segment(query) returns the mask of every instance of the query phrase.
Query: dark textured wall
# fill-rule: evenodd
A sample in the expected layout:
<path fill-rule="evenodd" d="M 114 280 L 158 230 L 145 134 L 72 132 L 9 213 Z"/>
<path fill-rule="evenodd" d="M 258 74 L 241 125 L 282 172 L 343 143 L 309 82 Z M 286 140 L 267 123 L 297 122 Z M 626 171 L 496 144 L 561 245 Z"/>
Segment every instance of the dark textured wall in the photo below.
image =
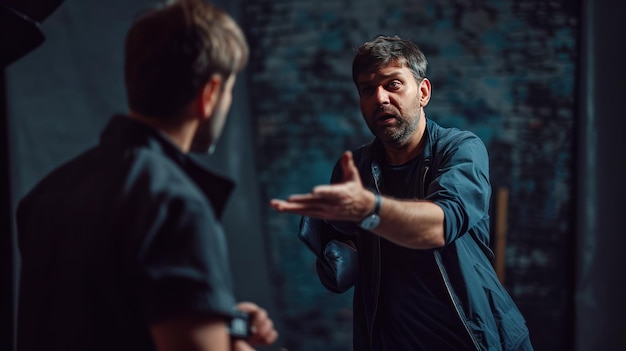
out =
<path fill-rule="evenodd" d="M 399 35 L 411 39 L 420 45 L 429 60 L 429 77 L 433 84 L 433 95 L 425 114 L 442 125 L 472 130 L 485 141 L 491 156 L 491 173 L 494 189 L 506 188 L 509 193 L 505 283 L 527 318 L 536 350 L 571 350 L 572 250 L 572 181 L 578 22 L 577 7 L 565 1 L 523 0 L 495 1 L 452 0 L 434 1 L 362 1 L 244 0 L 244 18 L 254 53 L 248 70 L 252 118 L 257 124 L 258 169 L 263 199 L 282 197 L 294 192 L 308 192 L 313 185 L 327 182 L 333 165 L 343 150 L 369 141 L 370 135 L 358 112 L 358 99 L 350 77 L 353 48 L 379 34 Z M 315 275 L 314 258 L 296 238 L 298 217 L 273 213 L 267 206 L 263 215 L 277 302 L 286 328 L 282 332 L 285 344 L 290 350 L 345 350 L 350 348 L 350 317 L 351 292 L 338 296 L 323 290 Z"/>

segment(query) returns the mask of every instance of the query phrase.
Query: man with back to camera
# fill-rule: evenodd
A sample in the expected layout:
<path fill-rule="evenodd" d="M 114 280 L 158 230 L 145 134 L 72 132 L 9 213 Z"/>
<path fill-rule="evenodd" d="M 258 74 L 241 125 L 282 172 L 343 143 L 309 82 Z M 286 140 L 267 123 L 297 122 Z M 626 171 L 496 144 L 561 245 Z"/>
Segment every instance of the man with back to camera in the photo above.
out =
<path fill-rule="evenodd" d="M 226 241 L 220 217 L 233 185 L 231 181 L 211 172 L 190 153 L 212 150 L 222 130 L 230 107 L 235 77 L 247 64 L 249 49 L 242 31 L 230 16 L 202 0 L 175 0 L 151 9 L 137 18 L 126 37 L 125 50 L 125 78 L 130 114 L 114 116 L 101 135 L 99 144 L 50 173 L 20 202 L 17 213 L 18 240 L 22 264 L 18 313 L 17 350 L 134 350 L 180 351 L 185 350 L 253 350 L 251 344 L 267 345 L 276 341 L 277 333 L 265 310 L 251 302 L 236 303 L 232 288 Z M 249 318 L 249 336 L 245 328 L 228 329 L 233 320 L 241 321 L 238 311 L 244 311 Z"/>
<path fill-rule="evenodd" d="M 353 306 L 354 310 L 353 343 L 355 350 L 419 350 L 432 351 L 491 350 L 524 351 L 533 350 L 525 320 L 507 292 L 498 280 L 491 264 L 493 254 L 489 247 L 489 208 L 491 192 L 487 151 L 482 141 L 473 133 L 452 128 L 443 128 L 425 116 L 424 109 L 431 97 L 431 84 L 426 77 L 427 59 L 414 43 L 398 37 L 380 36 L 357 49 L 353 64 L 353 79 L 359 94 L 361 112 L 375 140 L 354 150 L 345 152 L 333 170 L 331 185 L 317 185 L 311 193 L 291 195 L 287 200 L 272 199 L 270 203 L 277 211 L 303 215 L 298 235 L 318 257 L 317 268 L 321 282 L 329 290 L 340 293 L 354 286 Z"/>

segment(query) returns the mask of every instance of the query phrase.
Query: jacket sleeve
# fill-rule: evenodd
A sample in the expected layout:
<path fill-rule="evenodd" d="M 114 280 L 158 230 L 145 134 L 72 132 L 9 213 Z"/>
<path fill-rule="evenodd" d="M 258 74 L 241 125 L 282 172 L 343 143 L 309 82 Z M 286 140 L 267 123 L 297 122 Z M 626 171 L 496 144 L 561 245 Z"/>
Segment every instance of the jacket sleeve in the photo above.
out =
<path fill-rule="evenodd" d="M 491 187 L 489 179 L 489 164 L 487 151 L 483 143 L 477 136 L 470 132 L 460 132 L 451 138 L 442 138 L 443 142 L 438 145 L 432 171 L 433 175 L 432 181 L 428 184 L 426 199 L 432 201 L 441 207 L 445 216 L 444 224 L 445 239 L 447 245 L 477 226 L 483 226 L 488 220 L 488 214 L 491 197 Z"/>
<path fill-rule="evenodd" d="M 344 234 L 336 230 L 329 224 L 323 220 L 309 217 L 302 217 L 298 234 L 299 239 L 317 256 L 316 267 L 319 279 L 323 286 L 329 290 L 336 293 L 342 293 L 346 291 L 354 285 L 358 271 L 358 254 L 356 248 L 349 235 Z"/>

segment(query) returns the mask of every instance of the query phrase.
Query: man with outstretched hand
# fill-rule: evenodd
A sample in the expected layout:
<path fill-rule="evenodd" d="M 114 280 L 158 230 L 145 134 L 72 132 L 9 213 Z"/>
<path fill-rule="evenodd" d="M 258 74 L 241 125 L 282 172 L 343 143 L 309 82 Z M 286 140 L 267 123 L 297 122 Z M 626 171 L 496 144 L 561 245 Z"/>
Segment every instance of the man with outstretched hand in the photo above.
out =
<path fill-rule="evenodd" d="M 353 79 L 359 93 L 361 114 L 375 138 L 371 143 L 343 153 L 333 172 L 330 185 L 320 185 L 307 194 L 292 195 L 286 200 L 273 199 L 270 204 L 278 211 L 303 215 L 299 236 L 317 256 L 317 269 L 321 281 L 328 290 L 340 293 L 354 286 L 353 350 L 408 350 L 441 351 L 488 350 L 525 351 L 532 350 L 524 318 L 497 278 L 490 261 L 494 257 L 489 247 L 489 208 L 491 192 L 487 151 L 482 141 L 473 133 L 453 128 L 444 128 L 426 117 L 424 110 L 431 97 L 431 84 L 426 75 L 427 62 L 423 53 L 413 42 L 397 37 L 380 36 L 358 48 L 353 63 Z"/>

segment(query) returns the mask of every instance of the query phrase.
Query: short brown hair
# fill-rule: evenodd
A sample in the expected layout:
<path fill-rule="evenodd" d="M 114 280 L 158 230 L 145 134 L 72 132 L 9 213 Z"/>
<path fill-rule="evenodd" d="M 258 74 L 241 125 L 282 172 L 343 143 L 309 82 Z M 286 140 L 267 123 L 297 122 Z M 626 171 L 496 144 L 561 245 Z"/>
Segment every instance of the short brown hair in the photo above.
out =
<path fill-rule="evenodd" d="M 358 75 L 364 73 L 370 73 L 392 62 L 395 62 L 406 65 L 412 73 L 416 81 L 419 82 L 426 77 L 427 61 L 424 54 L 415 43 L 397 36 L 381 36 L 376 37 L 372 41 L 366 42 L 356 50 L 356 54 L 353 60 L 353 65 L 352 70 L 353 80 L 356 85 Z"/>
<path fill-rule="evenodd" d="M 140 15 L 134 22 L 127 35 L 125 45 L 125 81 L 129 106 L 132 111 L 157 118 L 166 118 L 177 114 L 196 96 L 212 75 L 218 74 L 225 78 L 242 70 L 248 62 L 249 48 L 242 30 L 228 14 L 202 0 L 174 0 L 158 6 Z"/>

